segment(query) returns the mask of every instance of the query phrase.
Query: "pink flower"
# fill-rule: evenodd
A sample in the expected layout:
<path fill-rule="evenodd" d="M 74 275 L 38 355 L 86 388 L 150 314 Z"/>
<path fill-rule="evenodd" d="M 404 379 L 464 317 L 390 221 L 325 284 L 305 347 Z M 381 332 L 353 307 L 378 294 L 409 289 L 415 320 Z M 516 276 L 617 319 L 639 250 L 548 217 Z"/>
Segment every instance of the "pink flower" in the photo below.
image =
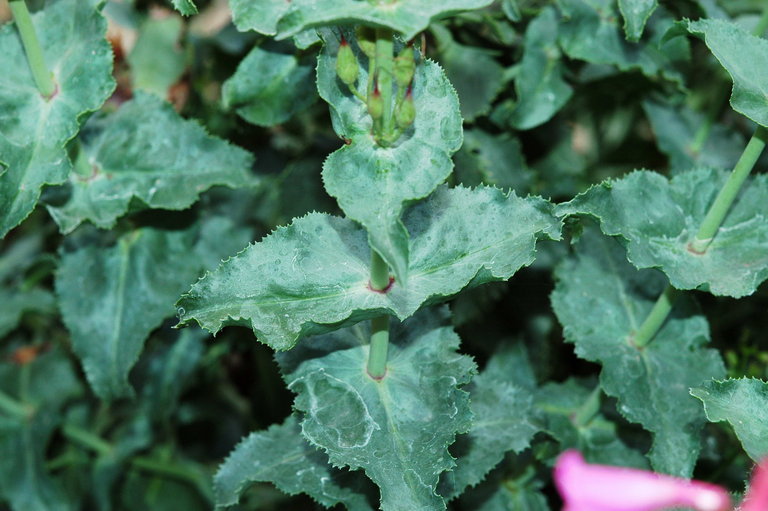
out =
<path fill-rule="evenodd" d="M 744 500 L 739 508 L 739 511 L 768 511 L 768 456 L 762 460 L 762 461 L 754 470 L 747 494 L 745 496 Z"/>
<path fill-rule="evenodd" d="M 554 473 L 556 485 L 565 503 L 564 511 L 653 511 L 678 507 L 689 507 L 701 511 L 725 511 L 730 509 L 730 501 L 728 493 L 722 488 L 708 483 L 692 481 L 642 470 L 621 467 L 587 464 L 579 452 L 571 450 L 562 454 L 557 461 Z M 741 509 L 743 511 L 766 511 L 766 507 L 759 507 Z M 767 490 L 763 487 L 763 494 Z"/>

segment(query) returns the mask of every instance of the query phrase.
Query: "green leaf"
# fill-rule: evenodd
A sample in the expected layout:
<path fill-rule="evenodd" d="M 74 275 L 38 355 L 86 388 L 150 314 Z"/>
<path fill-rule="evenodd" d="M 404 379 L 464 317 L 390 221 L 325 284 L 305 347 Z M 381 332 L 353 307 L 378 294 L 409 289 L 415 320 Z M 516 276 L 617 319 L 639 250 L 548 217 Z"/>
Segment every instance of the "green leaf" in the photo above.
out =
<path fill-rule="evenodd" d="M 50 292 L 37 288 L 24 291 L 13 291 L 0 289 L 0 301 L 3 305 L 0 309 L 0 338 L 2 338 L 17 326 L 24 312 L 33 311 L 47 312 L 50 313 L 55 311 L 55 298 Z"/>
<path fill-rule="evenodd" d="M 187 329 L 182 331 L 173 344 L 164 348 L 161 352 L 153 354 L 150 360 L 147 380 L 141 391 L 142 397 L 142 405 L 148 409 L 151 416 L 162 420 L 167 419 L 177 410 L 177 405 L 182 392 L 189 382 L 189 378 L 203 355 L 205 335 L 199 330 L 193 329 Z"/>
<path fill-rule="evenodd" d="M 768 40 L 752 35 L 731 21 L 716 19 L 694 21 L 683 21 L 690 32 L 703 37 L 707 45 L 723 67 L 727 70 L 734 83 L 730 102 L 733 109 L 761 125 L 768 126 Z"/>
<path fill-rule="evenodd" d="M 56 290 L 59 298 L 64 322 L 71 334 L 73 349 L 81 360 L 87 377 L 95 392 L 103 399 L 112 399 L 133 394 L 127 376 L 142 350 L 146 336 L 174 312 L 173 301 L 199 274 L 205 260 L 204 254 L 218 248 L 220 257 L 232 249 L 227 240 L 228 232 L 220 231 L 219 246 L 203 241 L 196 247 L 196 228 L 183 231 L 166 231 L 150 228 L 143 228 L 122 235 L 114 246 L 107 247 L 91 242 L 76 250 L 63 253 L 56 279 Z"/>
<path fill-rule="evenodd" d="M 517 103 L 508 122 L 516 129 L 521 130 L 531 129 L 548 121 L 566 104 L 572 95 L 572 89 L 562 78 L 564 67 L 557 42 L 559 21 L 556 11 L 548 6 L 529 24 L 525 34 L 523 57 L 515 81 L 517 96 Z"/>
<path fill-rule="evenodd" d="M 412 91 L 416 113 L 415 122 L 393 147 L 384 148 L 377 145 L 371 135 L 371 120 L 365 105 L 348 91 L 346 86 L 336 78 L 335 61 L 338 45 L 335 37 L 328 35 L 318 63 L 318 89 L 320 94 L 330 105 L 334 128 L 341 137 L 351 141 L 328 157 L 323 167 L 323 179 L 327 192 L 336 199 L 348 217 L 361 223 L 368 231 L 370 244 L 392 268 L 398 280 L 406 281 L 408 268 L 408 233 L 399 219 L 406 203 L 425 197 L 447 178 L 452 168 L 451 155 L 460 147 L 462 140 L 462 125 L 456 93 L 440 67 L 430 60 L 422 60 L 417 64 Z M 366 65 L 360 68 L 359 87 L 362 91 L 367 80 Z M 359 62 L 365 62 L 366 57 L 353 45 Z"/>
<path fill-rule="evenodd" d="M 251 123 L 261 126 L 272 126 L 286 121 L 296 113 L 307 109 L 317 98 L 314 86 L 314 70 L 309 58 L 301 58 L 296 55 L 296 48 L 291 44 L 279 44 L 269 43 L 262 46 L 255 46 L 240 63 L 235 74 L 224 83 L 222 93 L 225 107 L 234 109 L 242 118 Z"/>
<path fill-rule="evenodd" d="M 618 0 L 619 8 L 624 19 L 624 28 L 627 40 L 634 42 L 639 41 L 645 27 L 647 21 L 656 8 L 658 4 L 657 0 Z"/>
<path fill-rule="evenodd" d="M 448 326 L 447 308 L 439 311 L 424 311 L 406 323 L 392 325 L 386 376 L 378 382 L 367 375 L 366 362 L 368 355 L 367 328 L 356 327 L 351 331 L 339 332 L 302 344 L 303 360 L 292 372 L 283 365 L 289 389 L 298 394 L 293 406 L 305 414 L 302 424 L 303 435 L 313 444 L 325 450 L 334 465 L 361 468 L 381 488 L 381 506 L 382 510 L 444 510 L 446 505 L 436 491 L 439 475 L 455 466 L 447 448 L 454 442 L 455 434 L 469 431 L 471 420 L 468 394 L 458 388 L 468 382 L 476 368 L 470 357 L 458 354 L 459 338 Z M 340 343 L 343 347 L 330 353 L 317 350 L 317 346 L 338 348 Z M 342 336 L 342 341 L 334 340 L 334 336 Z M 355 344 L 349 347 L 349 336 Z"/>
<path fill-rule="evenodd" d="M 536 391 L 535 398 L 536 411 L 541 414 L 544 425 L 544 430 L 560 444 L 559 452 L 569 449 L 578 449 L 589 462 L 646 469 L 649 465 L 642 454 L 626 445 L 619 436 L 615 423 L 606 419 L 599 411 L 582 423 L 577 420 L 579 413 L 588 406 L 595 383 L 582 381 L 574 378 L 570 378 L 562 383 L 549 382 Z"/>
<path fill-rule="evenodd" d="M 511 189 L 522 195 L 528 191 L 532 177 L 532 173 L 528 168 L 525 161 L 520 141 L 507 133 L 493 135 L 480 129 L 471 129 L 464 132 L 464 142 L 461 148 L 454 156 L 455 167 L 454 174 L 456 181 L 470 187 L 486 184 L 506 189 Z"/>
<path fill-rule="evenodd" d="M 507 18 L 511 21 L 515 22 L 519 22 L 522 18 L 522 14 L 520 8 L 518 4 L 518 0 L 502 0 L 501 6 L 504 13 Z"/>
<path fill-rule="evenodd" d="M 526 460 L 512 459 L 502 465 L 503 470 L 495 470 L 490 479 L 479 486 L 470 490 L 461 497 L 459 501 L 462 509 L 470 509 L 474 511 L 550 511 L 546 498 L 541 491 L 543 482 L 537 478 L 531 462 L 522 470 Z M 516 471 L 522 471 L 522 475 L 510 474 L 510 469 Z"/>
<path fill-rule="evenodd" d="M 707 417 L 711 422 L 727 421 L 733 428 L 746 452 L 757 463 L 768 454 L 768 383 L 757 379 L 747 378 L 708 382 L 701 387 L 691 389 L 691 394 L 703 402 Z"/>
<path fill-rule="evenodd" d="M 189 16 L 198 13 L 198 9 L 195 4 L 192 0 L 171 0 L 173 5 L 175 9 L 185 16 Z"/>
<path fill-rule="evenodd" d="M 590 230 L 578 241 L 575 257 L 567 260 L 555 271 L 557 283 L 551 299 L 554 311 L 564 328 L 564 339 L 575 344 L 577 356 L 603 365 L 600 377 L 601 386 L 607 394 L 619 398 L 619 412 L 629 420 L 640 424 L 654 436 L 650 459 L 655 470 L 689 478 L 700 449 L 700 431 L 705 421 L 701 408 L 688 393 L 688 389 L 714 377 L 723 377 L 725 370 L 717 350 L 703 348 L 710 338 L 706 319 L 698 314 L 690 298 L 684 296 L 678 299 L 671 315 L 652 341 L 642 348 L 635 347 L 632 340 L 633 335 L 647 315 L 666 284 L 662 274 L 654 270 L 636 271 L 626 262 L 622 248 L 615 240 L 603 237 Z M 654 209 L 654 204 L 647 204 L 648 209 Z"/>
<path fill-rule="evenodd" d="M 81 138 L 83 154 L 77 165 L 85 169 L 71 174 L 69 181 L 71 195 L 63 205 L 48 205 L 49 211 L 65 234 L 70 232 L 87 219 L 102 228 L 111 228 L 117 219 L 128 211 L 133 199 L 150 208 L 178 210 L 187 208 L 195 202 L 201 192 L 215 185 L 242 187 L 254 183 L 249 171 L 254 159 L 249 153 L 209 134 L 195 121 L 185 120 L 175 112 L 169 104 L 154 96 L 137 92 L 134 99 L 126 103 L 113 115 L 93 118 L 87 125 Z"/>
<path fill-rule="evenodd" d="M 463 45 L 455 42 L 449 30 L 441 25 L 435 24 L 430 27 L 437 40 L 439 56 L 439 61 L 443 67 L 446 75 L 458 94 L 460 106 L 461 115 L 465 120 L 470 122 L 489 111 L 493 101 L 502 90 L 503 82 L 504 68 L 496 61 L 488 50 L 476 47 Z"/>
<path fill-rule="evenodd" d="M 177 14 L 160 19 L 149 18 L 141 25 L 135 45 L 127 57 L 130 68 L 133 88 L 151 93 L 163 99 L 169 98 L 169 90 L 181 77 L 186 67 L 186 60 L 185 53 L 179 43 L 182 33 L 183 21 Z M 178 6 L 179 1 L 175 0 L 176 8 L 185 15 L 196 13 L 196 9 L 192 12 L 186 12 Z"/>
<path fill-rule="evenodd" d="M 664 15 L 661 9 L 649 20 L 648 27 L 649 34 L 641 43 L 633 43 L 626 41 L 619 26 L 619 15 L 615 0 L 556 0 L 564 18 L 559 27 L 559 41 L 563 50 L 569 57 L 593 63 L 616 66 L 621 71 L 639 70 L 649 77 L 661 76 L 673 81 L 682 82 L 682 75 L 678 69 L 680 63 L 687 61 L 690 56 L 689 46 L 683 37 L 663 41 L 663 37 L 674 22 L 673 18 Z"/>
<path fill-rule="evenodd" d="M 737 132 L 721 124 L 713 124 L 709 134 L 699 150 L 695 150 L 693 146 L 701 126 L 708 121 L 705 116 L 682 105 L 678 106 L 661 99 L 645 100 L 642 105 L 656 137 L 658 148 L 669 157 L 669 164 L 673 173 L 679 173 L 697 167 L 732 168 L 738 160 L 746 143 L 743 136 Z"/>
<path fill-rule="evenodd" d="M 439 493 L 449 500 L 458 496 L 468 487 L 474 486 L 481 482 L 492 469 L 501 462 L 508 451 L 520 452 L 527 448 L 533 435 L 540 429 L 535 423 L 533 415 L 533 397 L 529 389 L 516 385 L 513 380 L 511 366 L 506 366 L 506 371 L 499 371 L 501 364 L 510 358 L 510 352 L 505 352 L 499 357 L 492 358 L 487 369 L 477 376 L 473 380 L 466 388 L 470 393 L 471 409 L 474 419 L 470 431 L 466 434 L 458 437 L 450 451 L 457 456 L 456 466 L 452 471 L 443 473 Z M 502 360 L 494 362 L 498 358 Z"/>
<path fill-rule="evenodd" d="M 599 218 L 602 231 L 611 236 L 620 235 L 627 240 L 628 259 L 638 268 L 658 267 L 668 276 L 672 285 L 678 289 L 704 289 L 716 295 L 739 297 L 752 294 L 760 283 L 768 277 L 768 224 L 763 220 L 768 213 L 768 175 L 758 175 L 746 183 L 716 236 L 704 254 L 694 253 L 687 247 L 694 238 L 709 206 L 727 178 L 727 172 L 708 169 L 698 169 L 675 176 L 670 180 L 657 173 L 648 171 L 636 171 L 618 180 L 609 180 L 593 187 L 557 209 L 558 215 L 587 214 Z"/>
<path fill-rule="evenodd" d="M 493 0 L 445 0 L 437 3 L 432 0 L 404 0 L 393 3 L 386 3 L 352 0 L 294 0 L 290 2 L 255 2 L 251 0 L 230 0 L 234 23 L 240 31 L 252 30 L 281 39 L 294 35 L 307 28 L 325 26 L 333 26 L 345 23 L 370 25 L 387 27 L 401 33 L 404 39 L 412 39 L 420 32 L 426 29 L 432 20 L 465 10 L 481 8 L 490 4 Z"/>
<path fill-rule="evenodd" d="M 332 467 L 326 454 L 312 446 L 302 437 L 302 430 L 295 415 L 290 415 L 283 424 L 271 426 L 268 430 L 251 433 L 238 444 L 219 468 L 214 478 L 214 488 L 217 507 L 236 505 L 242 493 L 252 484 L 258 482 L 270 482 L 289 495 L 304 493 L 323 506 L 330 507 L 338 503 L 344 504 L 347 509 L 363 511 L 372 509 L 364 495 L 348 485 L 351 481 L 350 474 Z"/>
<path fill-rule="evenodd" d="M 26 420 L 0 417 L 0 498 L 9 502 L 12 509 L 18 510 L 51 511 L 69 511 L 75 509 L 58 482 L 54 480 L 45 468 L 45 453 L 48 442 L 59 421 L 58 417 L 52 410 L 40 409 Z"/>
<path fill-rule="evenodd" d="M 250 246 L 196 283 L 178 302 L 180 326 L 194 320 L 213 333 L 230 323 L 250 326 L 260 341 L 278 350 L 290 350 L 302 336 L 326 332 L 386 313 L 394 314 L 402 320 L 410 316 L 424 304 L 439 302 L 467 287 L 495 280 L 504 280 L 533 261 L 536 241 L 539 237 L 559 238 L 560 225 L 551 215 L 551 204 L 539 198 L 522 199 L 492 188 L 454 189 L 440 188 L 429 199 L 412 207 L 403 218 L 410 232 L 410 279 L 406 287 L 395 281 L 387 294 L 369 290 L 370 252 L 365 231 L 350 220 L 314 213 L 295 220 L 290 226 L 279 228 L 259 243 Z"/>
<path fill-rule="evenodd" d="M 31 407 L 56 412 L 68 401 L 83 394 L 83 386 L 70 360 L 63 349 L 55 348 L 50 351 L 44 352 L 39 349 L 43 346 L 25 345 L 21 349 L 30 348 L 38 350 L 34 358 L 23 363 L 7 361 L 0 363 L 0 386 L 3 392 Z M 55 386 L 50 384 L 56 382 Z"/>
<path fill-rule="evenodd" d="M 0 68 L 4 70 L 0 75 L 0 158 L 7 168 L 0 176 L 0 238 L 23 220 L 32 212 L 39 198 L 41 187 L 46 184 L 59 184 L 65 180 L 71 168 L 64 146 L 78 132 L 80 116 L 99 108 L 115 88 L 111 74 L 113 58 L 111 48 L 105 37 L 107 23 L 98 11 L 101 0 L 61 0 L 34 14 L 32 20 L 41 43 L 46 63 L 53 72 L 58 91 L 48 102 L 38 92 L 25 56 L 16 27 L 12 22 L 0 27 Z"/>

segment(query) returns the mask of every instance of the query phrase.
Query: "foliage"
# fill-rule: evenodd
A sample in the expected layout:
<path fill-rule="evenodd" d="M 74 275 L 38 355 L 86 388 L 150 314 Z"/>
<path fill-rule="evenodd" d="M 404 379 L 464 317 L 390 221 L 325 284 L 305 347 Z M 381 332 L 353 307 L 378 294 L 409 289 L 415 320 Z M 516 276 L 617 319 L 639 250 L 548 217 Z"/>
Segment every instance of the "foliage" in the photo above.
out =
<path fill-rule="evenodd" d="M 11 0 L 7 14 L 0 8 L 0 425 L 0 508 L 14 511 L 280 509 L 544 511 L 557 508 L 551 469 L 559 453 L 578 448 L 588 463 L 619 465 L 702 479 L 742 492 L 752 463 L 768 453 L 768 346 L 766 331 L 768 260 L 768 190 L 762 153 L 768 138 L 766 86 L 768 11 L 763 2 L 620 0 L 296 0 L 284 2 L 241 0 Z"/>

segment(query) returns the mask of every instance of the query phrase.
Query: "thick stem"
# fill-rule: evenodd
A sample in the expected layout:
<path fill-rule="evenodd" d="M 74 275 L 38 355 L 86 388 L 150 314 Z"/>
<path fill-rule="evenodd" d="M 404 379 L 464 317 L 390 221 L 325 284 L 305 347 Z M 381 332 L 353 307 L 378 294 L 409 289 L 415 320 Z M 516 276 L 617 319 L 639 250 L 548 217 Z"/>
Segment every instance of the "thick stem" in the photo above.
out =
<path fill-rule="evenodd" d="M 367 372 L 372 379 L 379 380 L 383 379 L 386 373 L 386 367 L 389 337 L 389 316 L 381 316 L 371 320 L 371 334 L 369 355 L 367 367 Z"/>
<path fill-rule="evenodd" d="M 393 74 L 393 68 L 394 62 L 393 51 L 394 47 L 393 42 L 393 34 L 391 30 L 382 28 L 376 29 L 376 44 L 375 75 L 379 92 L 380 92 L 384 107 L 381 126 L 381 133 L 377 133 L 379 140 L 387 140 L 392 128 L 393 108 L 392 110 Z"/>
<path fill-rule="evenodd" d="M 371 320 L 371 330 L 370 347 L 367 368 L 369 374 L 373 379 L 378 380 L 382 379 L 386 372 L 386 367 L 389 336 L 389 316 L 381 316 Z M 370 286 L 372 290 L 380 292 L 386 292 L 390 284 L 389 268 L 386 262 L 373 250 L 371 252 L 371 269 Z"/>
<path fill-rule="evenodd" d="M 661 328 L 669 315 L 676 300 L 680 293 L 670 285 L 668 285 L 657 300 L 648 316 L 634 335 L 632 340 L 634 345 L 638 348 L 642 348 L 648 344 L 655 336 Z"/>
<path fill-rule="evenodd" d="M 370 286 L 372 290 L 379 291 L 384 291 L 389 287 L 390 281 L 390 277 L 389 268 L 387 264 L 378 253 L 371 249 L 371 267 Z"/>
<path fill-rule="evenodd" d="M 691 241 L 690 249 L 697 253 L 705 252 L 720 227 L 742 186 L 761 154 L 768 140 L 768 129 L 759 125 L 731 174 L 708 211 L 698 231 L 695 240 Z"/>
<path fill-rule="evenodd" d="M 55 85 L 52 74 L 46 66 L 41 46 L 35 32 L 29 12 L 26 5 L 25 0 L 11 0 L 9 4 L 24 47 L 27 58 L 35 83 L 41 95 L 47 99 L 53 96 L 55 89 Z"/>

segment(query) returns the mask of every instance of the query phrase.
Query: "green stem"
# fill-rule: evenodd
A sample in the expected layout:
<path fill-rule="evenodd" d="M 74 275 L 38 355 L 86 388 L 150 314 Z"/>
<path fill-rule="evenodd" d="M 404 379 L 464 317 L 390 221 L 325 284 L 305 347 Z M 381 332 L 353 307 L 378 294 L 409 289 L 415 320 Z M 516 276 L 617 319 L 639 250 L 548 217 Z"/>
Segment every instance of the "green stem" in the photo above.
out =
<path fill-rule="evenodd" d="M 33 77 L 37 87 L 42 96 L 48 99 L 52 97 L 56 88 L 53 79 L 53 75 L 47 68 L 41 47 L 33 26 L 30 14 L 26 5 L 25 0 L 11 0 L 9 4 L 19 32 Z"/>
<path fill-rule="evenodd" d="M 391 30 L 382 28 L 376 28 L 376 42 L 375 75 L 379 92 L 380 92 L 384 107 L 381 126 L 381 132 L 377 134 L 380 140 L 387 139 L 392 127 L 393 109 L 392 111 L 393 73 L 394 58 L 393 55 L 393 35 Z"/>
<path fill-rule="evenodd" d="M 671 311 L 675 301 L 681 292 L 668 285 L 657 300 L 646 319 L 635 333 L 633 337 L 633 344 L 638 348 L 642 348 L 648 344 L 655 336 L 663 325 Z"/>
<path fill-rule="evenodd" d="M 1 391 L 0 392 L 0 410 L 6 414 L 21 419 L 28 419 L 33 412 L 32 408 L 22 403 Z"/>
<path fill-rule="evenodd" d="M 351 92 L 361 101 L 365 104 L 367 103 L 366 97 L 361 94 L 357 89 L 354 84 L 349 84 L 348 87 L 350 91 Z"/>
<path fill-rule="evenodd" d="M 97 435 L 85 429 L 73 424 L 64 424 L 62 428 L 62 433 L 70 440 L 103 456 L 112 456 L 114 447 Z"/>
<path fill-rule="evenodd" d="M 370 287 L 376 291 L 384 291 L 389 285 L 390 279 L 389 268 L 387 264 L 378 253 L 371 249 L 371 268 Z"/>
<path fill-rule="evenodd" d="M 761 154 L 768 140 L 768 129 L 759 125 L 726 182 L 708 211 L 694 239 L 690 245 L 691 250 L 697 253 L 704 253 L 713 239 L 745 181 Z"/>
<path fill-rule="evenodd" d="M 602 391 L 600 385 L 598 384 L 587 399 L 577 411 L 573 419 L 575 426 L 580 427 L 586 426 L 597 414 L 600 409 Z"/>
<path fill-rule="evenodd" d="M 369 355 L 367 367 L 367 371 L 370 377 L 376 380 L 380 380 L 385 376 L 389 338 L 389 316 L 381 316 L 371 320 L 371 334 Z"/>
<path fill-rule="evenodd" d="M 374 379 L 379 380 L 385 377 L 389 337 L 389 316 L 381 316 L 371 320 L 371 332 L 369 356 L 367 366 L 368 374 Z M 384 292 L 390 284 L 389 268 L 386 262 L 373 249 L 371 252 L 371 271 L 370 286 L 373 291 Z"/>

